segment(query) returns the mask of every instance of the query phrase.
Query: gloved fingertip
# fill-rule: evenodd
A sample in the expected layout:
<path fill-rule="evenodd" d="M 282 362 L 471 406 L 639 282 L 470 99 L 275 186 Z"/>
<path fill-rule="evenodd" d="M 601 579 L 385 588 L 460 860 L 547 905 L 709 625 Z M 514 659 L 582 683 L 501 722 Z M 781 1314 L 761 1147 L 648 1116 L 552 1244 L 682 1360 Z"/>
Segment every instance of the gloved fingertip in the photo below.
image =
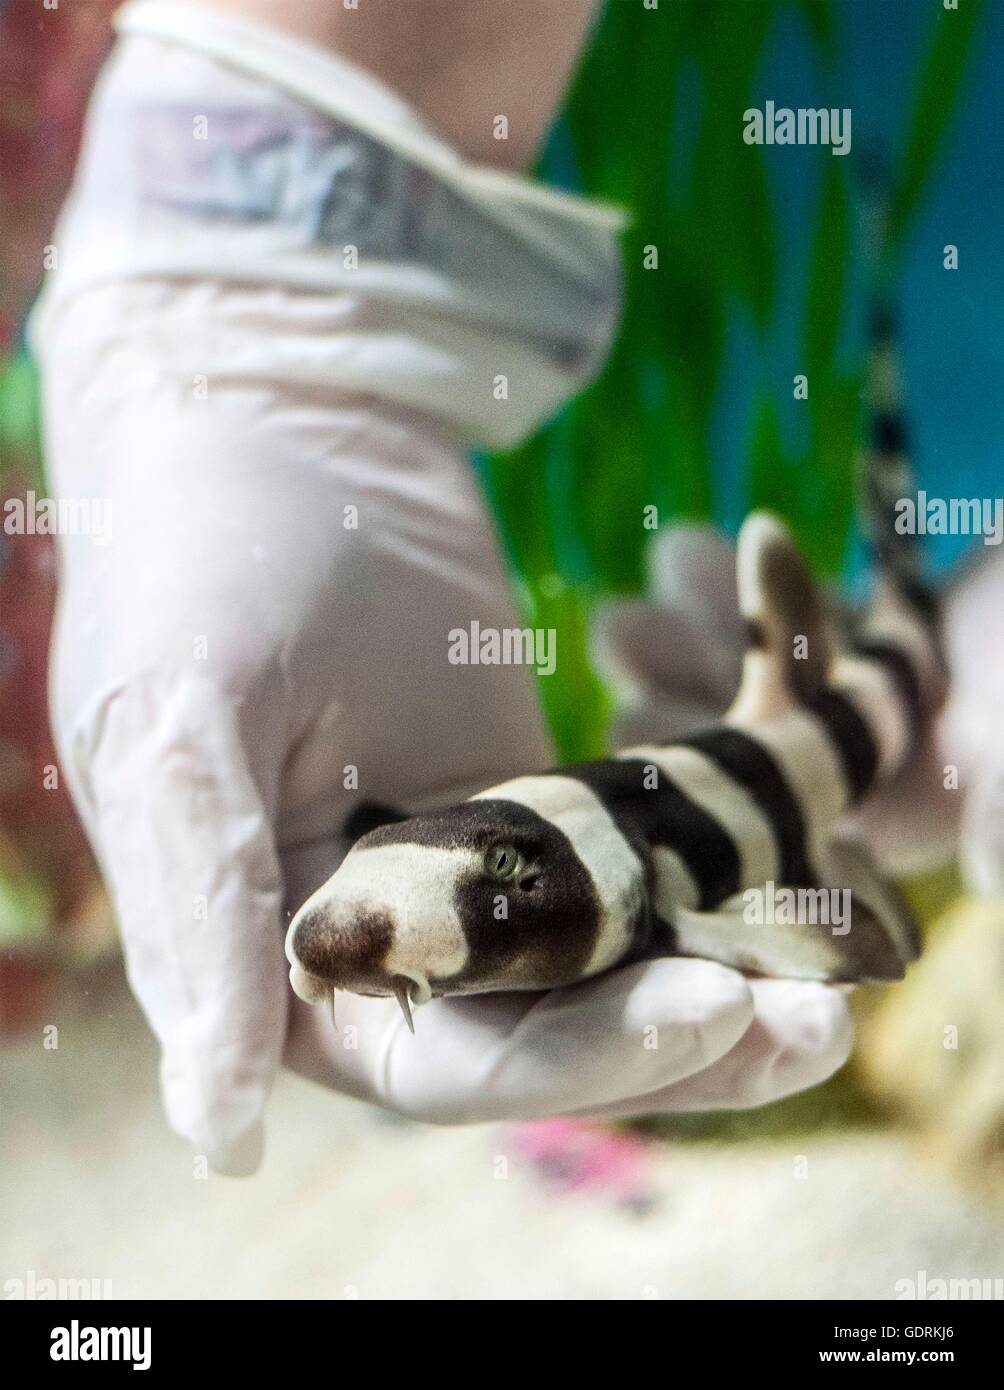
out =
<path fill-rule="evenodd" d="M 848 1061 L 853 1041 L 853 1023 L 845 997 L 841 991 L 823 984 L 764 980 L 754 982 L 753 988 L 759 1017 L 766 1027 L 773 1043 L 774 1059 L 771 1066 L 769 1099 L 824 1082 Z"/>
<path fill-rule="evenodd" d="M 847 1061 L 852 1049 L 854 1036 L 853 1021 L 844 995 L 833 988 L 821 987 L 821 995 L 817 1007 L 816 1038 L 818 1052 L 824 1055 L 827 1068 L 825 1075 L 829 1075 L 840 1069 Z"/>
<path fill-rule="evenodd" d="M 694 959 L 670 958 L 649 963 L 633 983 L 624 1003 L 622 1028 L 627 1036 L 652 1038 L 652 1050 L 646 1053 L 650 1073 L 643 1083 L 646 1089 L 656 1089 L 710 1065 L 734 1046 L 744 1034 L 754 1018 L 754 1002 L 749 982 L 739 973 L 719 963 Z"/>
<path fill-rule="evenodd" d="M 231 1074 L 206 1077 L 184 1068 L 171 1068 L 169 1053 L 162 1063 L 162 1091 L 166 1115 L 171 1127 L 191 1144 L 213 1172 L 228 1176 L 249 1176 L 259 1169 L 264 1153 L 264 1130 L 262 1114 L 268 1090 L 268 1080 L 260 1078 L 242 1080 Z"/>
<path fill-rule="evenodd" d="M 807 1051 L 820 1051 L 849 1046 L 852 1038 L 852 1022 L 845 996 L 841 990 L 822 983 L 778 980 L 755 980 L 751 987 L 757 1006 L 768 1010 L 787 1041 Z"/>
<path fill-rule="evenodd" d="M 248 1129 L 231 1141 L 217 1147 L 206 1155 L 212 1172 L 229 1177 L 252 1177 L 259 1169 L 264 1158 L 265 1138 L 264 1124 L 258 1119 Z"/>
<path fill-rule="evenodd" d="M 726 1032 L 743 1031 L 753 1019 L 754 1003 L 749 983 L 739 972 L 719 963 L 705 960 L 673 957 L 651 962 L 643 969 L 628 998 L 628 1015 L 638 1020 L 647 1012 L 675 1023 L 690 1022 L 703 1027 L 724 1028 Z"/>

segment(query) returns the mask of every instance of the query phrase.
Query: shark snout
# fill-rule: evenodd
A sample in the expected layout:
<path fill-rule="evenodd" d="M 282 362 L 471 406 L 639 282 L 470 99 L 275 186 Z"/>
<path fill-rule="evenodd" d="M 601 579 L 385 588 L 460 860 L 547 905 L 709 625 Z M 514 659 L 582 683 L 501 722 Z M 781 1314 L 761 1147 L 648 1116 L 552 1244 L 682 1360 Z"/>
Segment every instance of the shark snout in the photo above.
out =
<path fill-rule="evenodd" d="M 410 1006 L 425 1003 L 433 993 L 451 992 L 469 959 L 469 946 L 456 906 L 460 876 L 481 864 L 468 852 L 408 844 L 370 845 L 363 839 L 350 851 L 330 879 L 307 900 L 293 918 L 285 939 L 291 982 L 296 994 L 309 1002 L 331 1001 L 334 990 L 396 997 L 411 1026 Z"/>
<path fill-rule="evenodd" d="M 308 1003 L 329 1002 L 334 1017 L 334 991 L 342 989 L 365 995 L 395 996 L 410 1030 L 414 1031 L 411 1006 L 425 1003 L 431 996 L 431 986 L 424 972 L 395 961 L 392 967 L 389 958 L 395 938 L 394 918 L 389 911 L 341 908 L 329 903 L 322 907 L 309 903 L 292 919 L 286 942 L 286 955 L 290 962 L 290 980 L 294 992 Z"/>
<path fill-rule="evenodd" d="M 392 989 L 390 973 L 383 966 L 394 939 L 394 922 L 387 911 L 339 906 L 336 901 L 324 905 L 307 903 L 293 918 L 287 935 L 286 953 L 292 967 L 291 978 L 295 991 L 303 997 L 313 994 L 312 1002 L 329 994 L 333 987 L 367 993 L 391 993 Z M 297 979 L 294 972 L 307 978 Z"/>

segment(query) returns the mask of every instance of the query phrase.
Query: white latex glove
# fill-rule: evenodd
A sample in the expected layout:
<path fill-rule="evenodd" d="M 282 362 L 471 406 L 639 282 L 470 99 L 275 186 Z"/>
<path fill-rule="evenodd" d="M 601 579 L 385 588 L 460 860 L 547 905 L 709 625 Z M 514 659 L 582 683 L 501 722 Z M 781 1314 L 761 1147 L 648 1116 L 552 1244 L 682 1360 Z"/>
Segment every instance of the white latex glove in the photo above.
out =
<path fill-rule="evenodd" d="M 224 1171 L 251 1171 L 259 1161 L 261 1109 L 286 1041 L 290 994 L 282 943 L 287 914 L 335 869 L 343 819 L 363 798 L 426 806 L 547 764 L 551 758 L 528 672 L 516 667 L 450 666 L 447 632 L 472 620 L 500 628 L 516 622 L 482 502 L 466 459 L 419 419 L 266 380 L 214 380 L 205 399 L 167 365 L 186 361 L 203 337 L 240 321 L 267 335 L 279 299 L 269 290 L 110 284 L 78 295 L 48 330 L 44 359 L 47 448 L 55 492 L 108 499 L 114 531 L 106 546 L 80 535 L 61 538 L 62 583 L 53 662 L 53 713 L 65 769 L 112 891 L 123 933 L 129 979 L 161 1043 L 163 1092 L 170 1122 Z M 499 996 L 430 1003 L 408 1036 L 394 1002 L 340 997 L 337 1037 L 323 1012 L 295 1003 L 290 1060 L 332 1086 L 419 1118 L 444 1122 L 565 1113 L 621 1113 L 758 1104 L 822 1080 L 845 1060 L 850 1036 L 841 995 L 816 985 L 752 984 L 715 963 L 660 960 L 545 996 Z M 302 309 L 323 332 L 318 303 L 307 298 Z M 346 529 L 346 507 L 358 507 L 358 529 Z"/>
<path fill-rule="evenodd" d="M 846 1061 L 851 1041 L 850 1017 L 839 991 L 820 985 L 782 981 L 749 981 L 724 966 L 701 960 L 668 959 L 625 967 L 575 986 L 538 995 L 492 995 L 432 1001 L 417 1013 L 412 1037 L 395 1002 L 338 995 L 337 1030 L 324 1009 L 294 1002 L 299 1016 L 292 1033 L 288 1059 L 304 1075 L 419 1120 L 447 1124 L 574 1114 L 602 1120 L 660 1113 L 748 1108 L 768 1103 L 824 1080 Z"/>

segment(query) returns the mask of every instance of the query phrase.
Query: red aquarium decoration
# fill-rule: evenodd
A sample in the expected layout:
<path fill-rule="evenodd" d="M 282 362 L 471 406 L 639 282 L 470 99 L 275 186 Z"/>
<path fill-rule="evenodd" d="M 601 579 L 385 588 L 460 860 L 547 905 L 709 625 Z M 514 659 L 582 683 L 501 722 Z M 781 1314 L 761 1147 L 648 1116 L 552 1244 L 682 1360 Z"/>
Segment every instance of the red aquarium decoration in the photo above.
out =
<path fill-rule="evenodd" d="M 13 342 L 23 311 L 42 273 L 44 248 L 70 183 L 90 89 L 112 38 L 110 18 L 119 0 L 66 0 L 55 8 L 46 8 L 40 0 L 0 0 L 0 353 Z"/>
<path fill-rule="evenodd" d="M 95 868 L 71 805 L 53 745 L 47 715 L 46 669 L 55 590 L 55 556 L 51 538 L 8 531 L 5 500 L 24 497 L 38 475 L 37 449 L 32 438 L 10 421 L 10 393 L 4 393 L 7 419 L 0 419 L 0 1033 L 37 1022 L 63 963 L 93 955 L 97 943 L 108 941 L 108 914 L 100 894 Z M 76 0 L 49 8 L 37 0 L 0 0 L 0 380 L 5 376 L 17 350 L 23 317 L 43 273 L 45 250 L 70 183 L 89 93 L 112 38 L 110 19 L 118 0 Z"/>

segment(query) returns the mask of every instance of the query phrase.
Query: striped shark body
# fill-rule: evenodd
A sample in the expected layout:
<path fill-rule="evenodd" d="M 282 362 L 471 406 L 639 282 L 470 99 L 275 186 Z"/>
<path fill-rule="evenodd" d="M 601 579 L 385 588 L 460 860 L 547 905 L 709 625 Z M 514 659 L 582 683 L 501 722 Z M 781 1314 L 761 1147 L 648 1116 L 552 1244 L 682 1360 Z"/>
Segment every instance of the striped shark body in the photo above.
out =
<path fill-rule="evenodd" d="M 668 955 L 701 956 L 753 974 L 839 982 L 899 979 L 919 949 L 915 927 L 896 890 L 884 882 L 864 846 L 843 834 L 844 815 L 899 772 L 922 743 L 946 690 L 934 615 L 911 547 L 884 529 L 874 540 L 882 564 L 877 592 L 864 623 L 847 639 L 838 630 L 786 528 L 769 513 L 753 513 L 740 532 L 737 560 L 739 606 L 750 636 L 738 695 L 721 724 L 675 742 L 630 748 L 611 758 L 505 781 L 459 804 L 413 818 L 387 811 L 360 835 L 333 876 L 303 905 L 290 924 L 285 945 L 295 992 L 312 1002 L 333 998 L 334 989 L 397 997 L 411 1026 L 411 1007 L 436 996 L 563 987 L 629 961 Z M 865 479 L 884 512 L 906 464 L 886 344 L 878 337 L 873 362 L 877 407 Z M 850 905 L 847 915 L 753 912 L 759 898 L 786 892 L 807 906 L 833 891 Z"/>

